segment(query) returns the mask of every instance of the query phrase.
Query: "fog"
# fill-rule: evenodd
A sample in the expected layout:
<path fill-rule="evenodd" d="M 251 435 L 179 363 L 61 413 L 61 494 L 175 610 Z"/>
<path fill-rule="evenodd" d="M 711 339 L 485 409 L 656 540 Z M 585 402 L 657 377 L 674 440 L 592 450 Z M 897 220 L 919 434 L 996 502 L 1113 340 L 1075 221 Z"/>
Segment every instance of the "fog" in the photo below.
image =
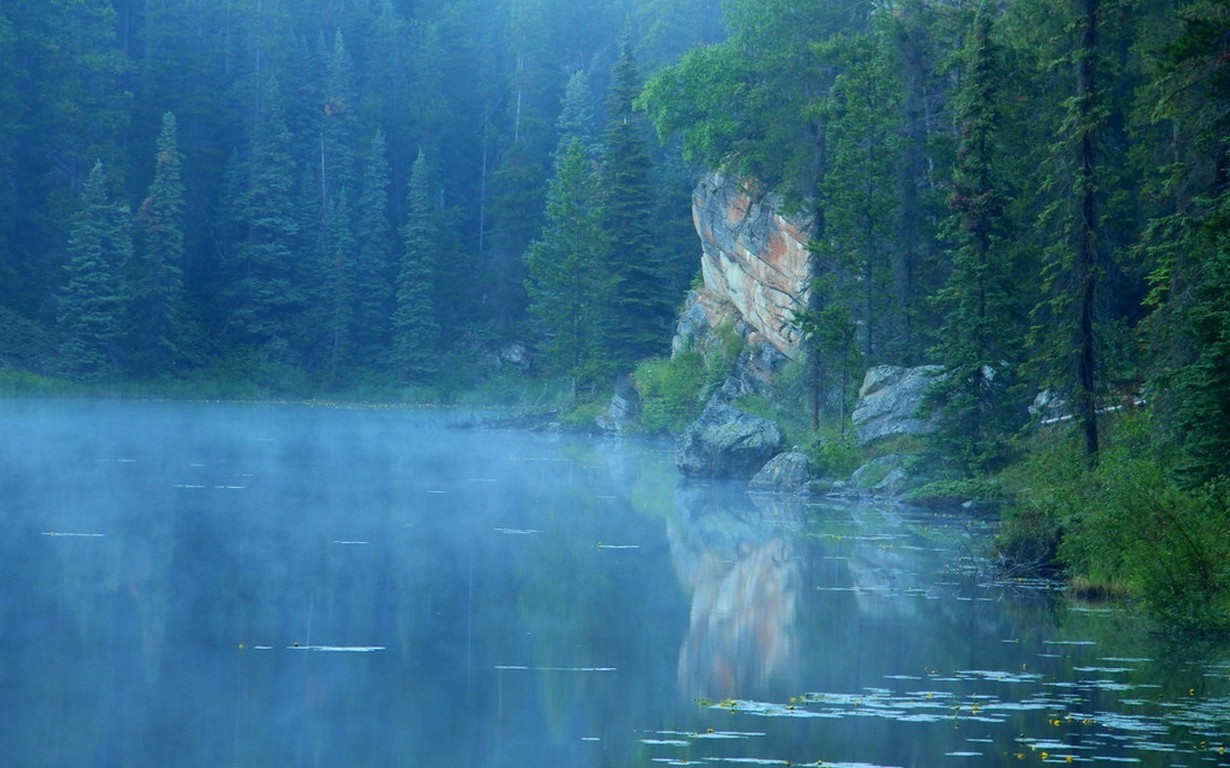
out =
<path fill-rule="evenodd" d="M 985 582 L 968 566 L 984 524 L 893 506 L 822 504 L 745 493 L 741 485 L 680 485 L 669 446 L 650 442 L 463 428 L 474 416 L 457 411 L 238 404 L 8 400 L 0 411 L 0 511 L 6 524 L 0 544 L 0 764 L 30 766 L 362 766 L 642 766 L 682 757 L 913 764 L 916 757 L 971 749 L 965 738 L 983 739 L 979 752 L 1012 750 L 1022 730 L 1043 730 L 1056 711 L 1114 714 L 1134 686 L 1158 686 L 1172 671 L 1157 643 L 1113 616 L 1070 611 L 1048 594 Z M 1138 659 L 1115 678 L 1122 694 L 1080 672 L 1105 655 Z M 954 737 L 952 708 L 974 700 L 1017 713 L 973 719 Z M 1191 733 L 1151 713 L 1162 736 L 1183 745 Z M 1107 755 L 1136 754 L 1137 747 L 1105 739 Z M 1225 709 L 1211 708 L 1211 728 L 1225 723 Z M 1013 674 L 1015 693 L 994 675 Z"/>

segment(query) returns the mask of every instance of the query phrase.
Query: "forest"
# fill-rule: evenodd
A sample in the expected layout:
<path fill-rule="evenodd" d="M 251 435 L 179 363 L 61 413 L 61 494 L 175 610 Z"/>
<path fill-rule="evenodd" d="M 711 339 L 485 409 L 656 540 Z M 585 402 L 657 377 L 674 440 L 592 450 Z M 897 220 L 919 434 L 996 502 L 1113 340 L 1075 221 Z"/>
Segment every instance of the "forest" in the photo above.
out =
<path fill-rule="evenodd" d="M 561 381 L 572 404 L 602 402 L 621 373 L 662 371 L 676 313 L 698 270 L 689 194 L 700 173 L 718 167 L 780 192 L 815 222 L 815 289 L 797 323 L 807 332 L 810 384 L 843 414 L 858 377 L 837 374 L 880 364 L 945 366 L 928 399 L 944 427 L 923 447 L 934 481 L 1009 500 L 999 552 L 1011 563 L 1062 563 L 1093 590 L 1142 595 L 1165 620 L 1201 629 L 1230 626 L 1230 300 L 1230 8 L 1218 0 L 593 0 L 50 0 L 0 5 L 0 232 L 0 373 L 13 382 L 229 382 L 259 393 L 458 392 L 511 368 L 520 376 Z M 1039 391 L 1062 411 L 1062 430 L 1036 430 Z M 696 379 L 678 371 L 685 409 L 699 409 Z M 836 453 L 817 421 L 811 438 L 820 457 Z M 797 392 L 784 405 L 805 411 Z"/>

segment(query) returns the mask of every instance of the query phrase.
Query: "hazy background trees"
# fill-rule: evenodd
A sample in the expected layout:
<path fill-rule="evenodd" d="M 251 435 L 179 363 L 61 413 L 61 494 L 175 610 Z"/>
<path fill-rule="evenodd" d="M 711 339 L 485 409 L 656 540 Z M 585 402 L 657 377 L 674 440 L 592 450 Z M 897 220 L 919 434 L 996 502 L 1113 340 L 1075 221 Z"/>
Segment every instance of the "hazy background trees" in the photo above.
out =
<path fill-rule="evenodd" d="M 0 195 L 0 358 L 10 367 L 85 377 L 150 378 L 274 367 L 325 389 L 373 380 L 408 382 L 453 375 L 508 342 L 536 349 L 538 370 L 598 391 L 640 359 L 666 351 L 672 316 L 697 270 L 687 197 L 698 173 L 719 166 L 777 189 L 815 219 L 816 298 L 799 322 L 808 329 L 815 380 L 840 390 L 824 407 L 839 414 L 862 365 L 936 363 L 954 370 L 933 401 L 951 417 L 950 446 L 968 468 L 994 465 L 1033 393 L 1048 387 L 1079 407 L 1087 454 L 1098 452 L 1097 406 L 1148 387 L 1170 444 L 1185 455 L 1194 482 L 1224 472 L 1230 407 L 1225 313 L 1230 19 L 1224 4 L 1207 0 L 1015 0 L 792 3 L 776 0 L 445 0 L 435 2 L 302 0 L 82 0 L 5 4 L 0 15 Z"/>

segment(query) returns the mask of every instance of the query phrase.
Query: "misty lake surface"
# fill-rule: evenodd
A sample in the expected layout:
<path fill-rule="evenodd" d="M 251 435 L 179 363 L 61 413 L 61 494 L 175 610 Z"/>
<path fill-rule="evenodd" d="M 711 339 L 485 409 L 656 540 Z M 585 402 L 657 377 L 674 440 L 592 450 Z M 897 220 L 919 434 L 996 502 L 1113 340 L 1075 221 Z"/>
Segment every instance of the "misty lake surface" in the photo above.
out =
<path fill-rule="evenodd" d="M 1034 583 L 991 581 L 979 564 L 991 532 L 987 521 L 890 505 L 808 502 L 747 494 L 740 485 L 681 485 L 668 444 L 452 427 L 472 417 L 456 411 L 256 404 L 0 400 L 0 766 L 505 767 L 712 765 L 946 766 L 1063 764 L 1230 765 L 1230 657 L 1224 645 L 1169 642 L 1120 610 L 1074 605 Z"/>

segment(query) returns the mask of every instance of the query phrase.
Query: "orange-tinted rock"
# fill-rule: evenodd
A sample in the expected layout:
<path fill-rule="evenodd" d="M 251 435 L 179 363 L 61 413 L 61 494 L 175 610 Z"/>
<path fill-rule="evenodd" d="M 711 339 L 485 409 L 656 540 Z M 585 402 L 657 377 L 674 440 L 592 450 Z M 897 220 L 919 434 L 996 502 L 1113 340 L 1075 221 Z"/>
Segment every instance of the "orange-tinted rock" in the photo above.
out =
<path fill-rule="evenodd" d="M 693 204 L 694 223 L 702 242 L 702 273 L 706 292 L 720 303 L 729 303 L 758 334 L 788 357 L 798 359 L 801 334 L 794 321 L 795 313 L 806 308 L 811 283 L 811 261 L 807 245 L 811 237 L 812 225 L 805 215 L 787 213 L 780 197 L 776 194 L 760 192 L 751 183 L 737 181 L 719 171 L 703 178 L 694 191 Z"/>

